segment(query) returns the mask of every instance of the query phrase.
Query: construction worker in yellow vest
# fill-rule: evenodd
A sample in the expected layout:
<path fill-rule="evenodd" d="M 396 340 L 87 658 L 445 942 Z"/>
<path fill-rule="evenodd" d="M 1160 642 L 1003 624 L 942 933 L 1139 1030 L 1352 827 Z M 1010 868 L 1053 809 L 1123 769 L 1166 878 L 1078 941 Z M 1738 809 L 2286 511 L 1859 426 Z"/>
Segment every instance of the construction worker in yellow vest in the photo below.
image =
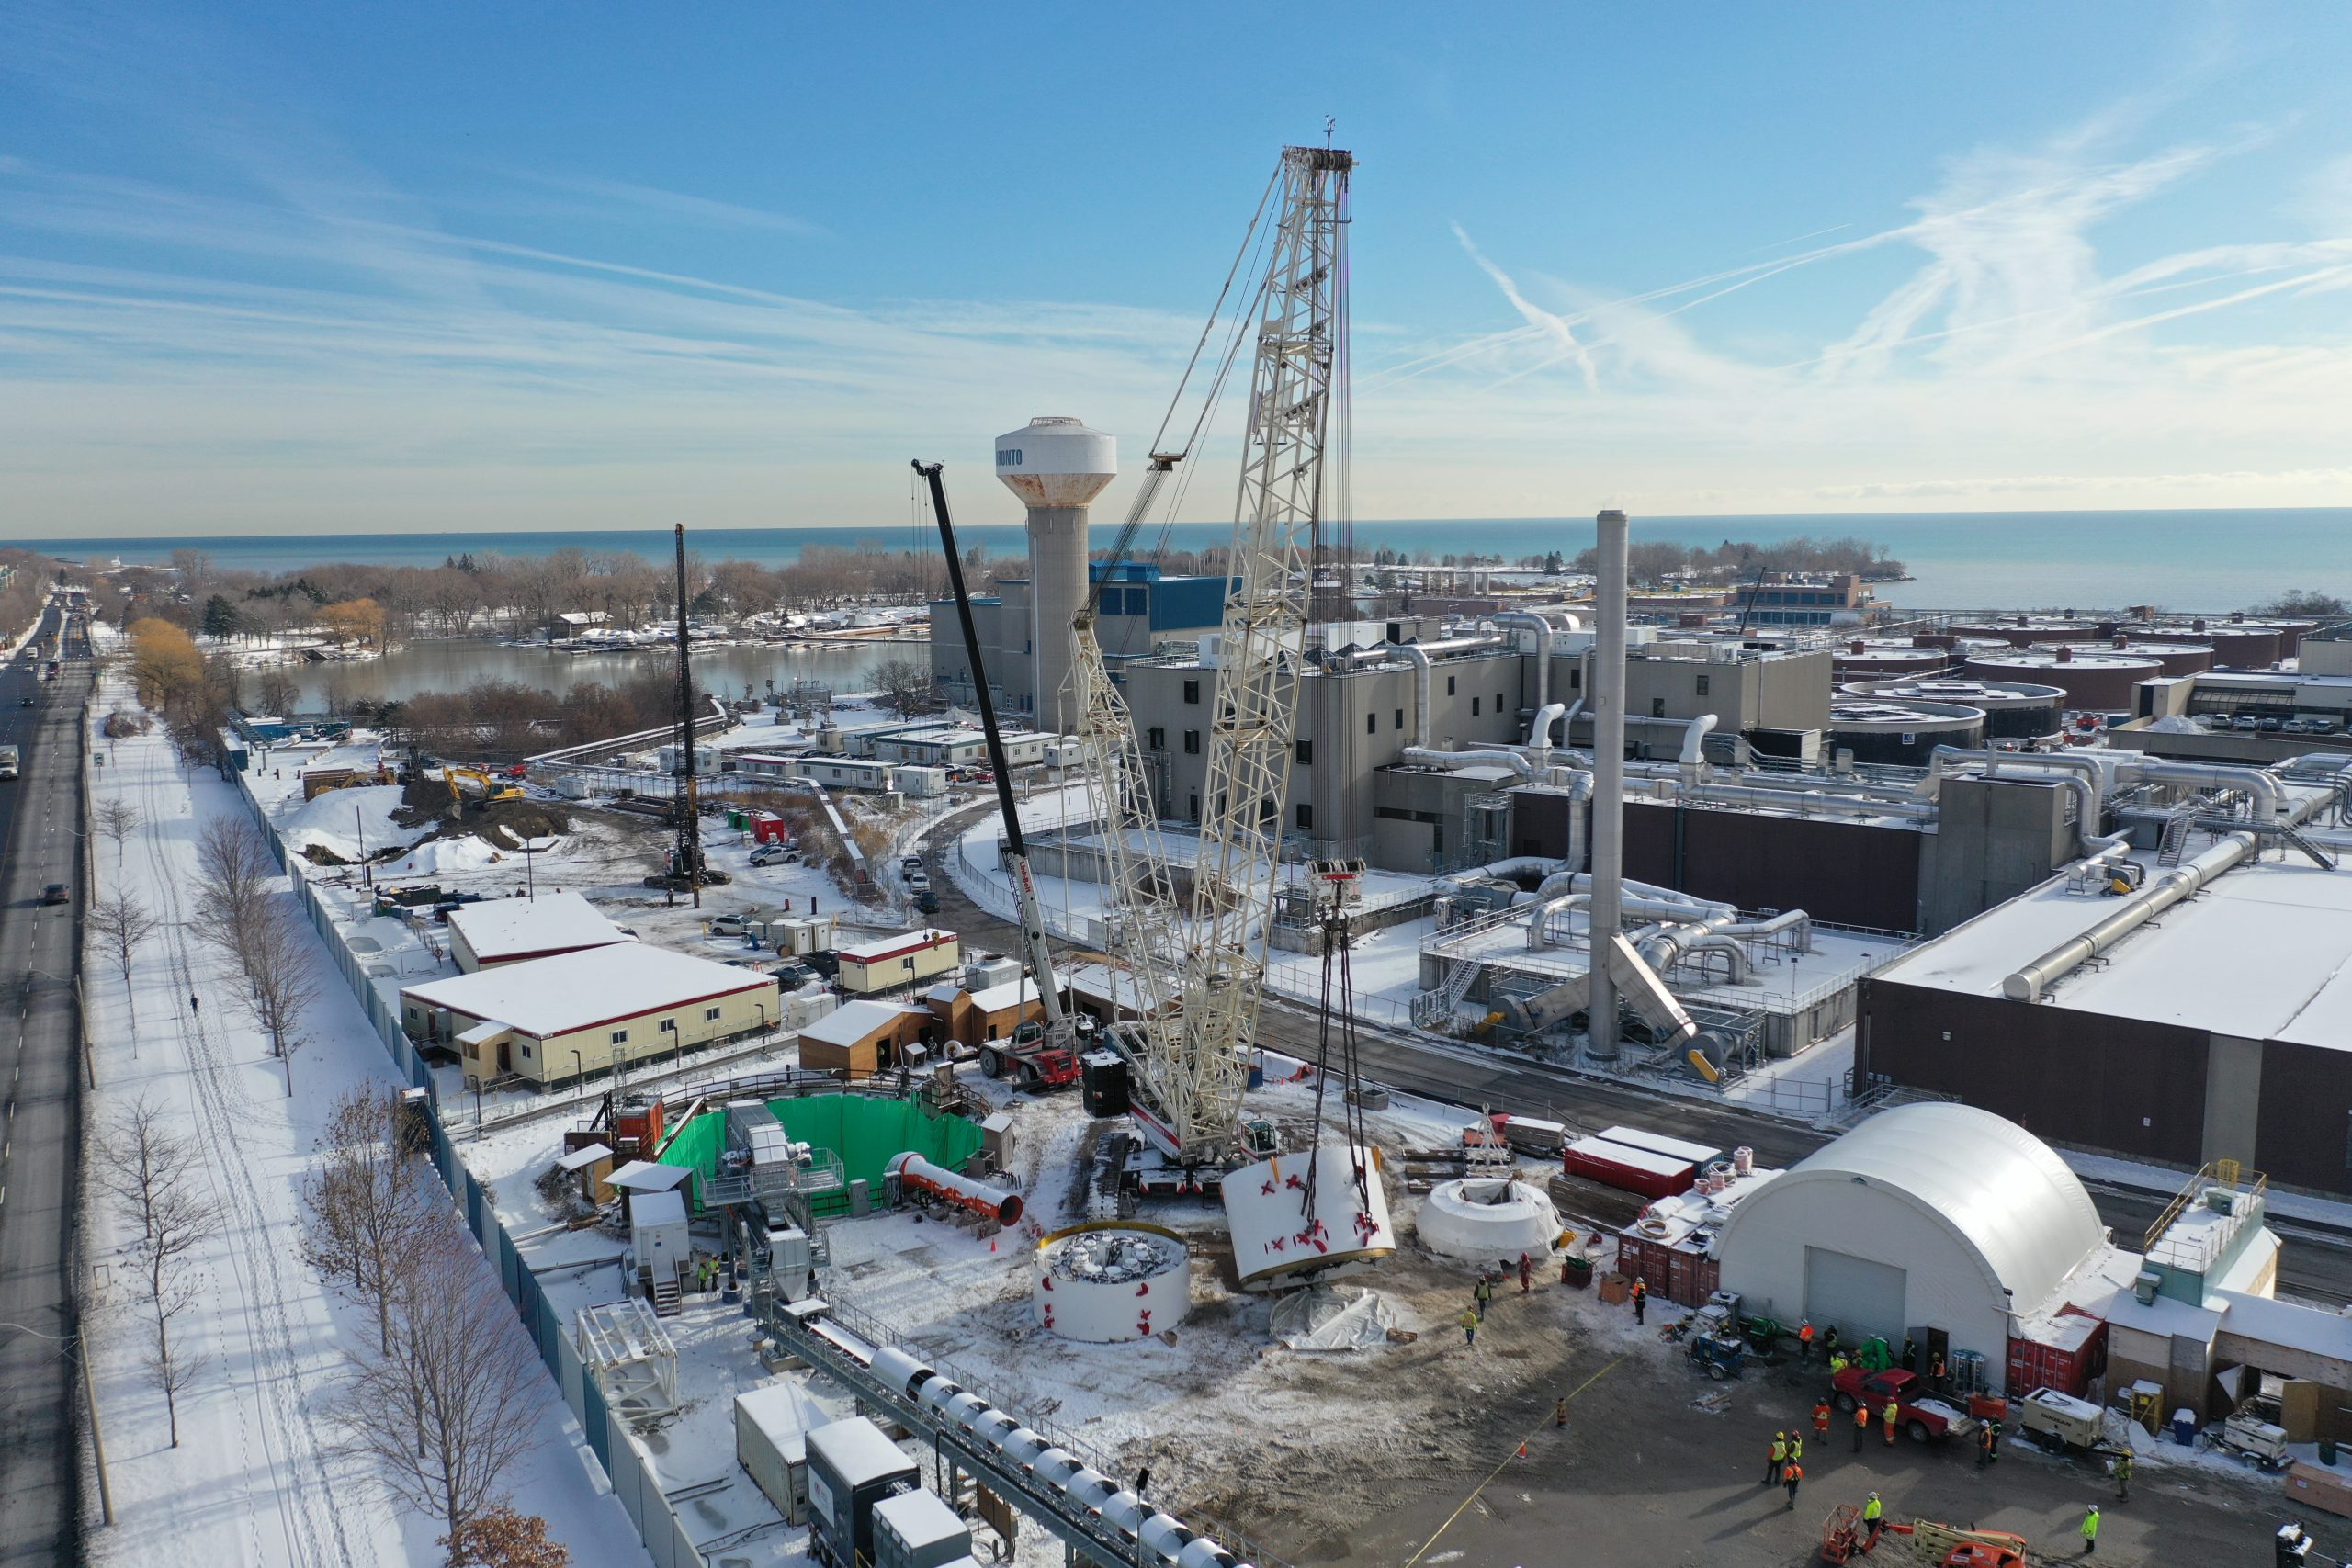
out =
<path fill-rule="evenodd" d="M 1898 1403 L 1891 1396 L 1883 1409 L 1885 1445 L 1892 1447 L 1895 1440 L 1895 1433 L 1900 1413 Z"/>
<path fill-rule="evenodd" d="M 1873 1548 L 1883 1529 L 1883 1504 L 1877 1493 L 1871 1492 L 1868 1496 L 1860 1516 L 1865 1534 L 1861 1549 L 1867 1552 Z"/>
<path fill-rule="evenodd" d="M 2099 1510 L 2095 1504 L 2088 1506 L 2087 1511 L 2080 1526 L 2080 1532 L 2084 1541 L 2083 1551 L 2086 1555 L 2095 1553 L 2100 1521 Z"/>
<path fill-rule="evenodd" d="M 1768 1468 L 1761 1483 L 1769 1486 L 1777 1483 L 1781 1478 L 1781 1472 L 1789 1459 L 1788 1434 L 1784 1431 L 1778 1431 L 1769 1450 Z"/>

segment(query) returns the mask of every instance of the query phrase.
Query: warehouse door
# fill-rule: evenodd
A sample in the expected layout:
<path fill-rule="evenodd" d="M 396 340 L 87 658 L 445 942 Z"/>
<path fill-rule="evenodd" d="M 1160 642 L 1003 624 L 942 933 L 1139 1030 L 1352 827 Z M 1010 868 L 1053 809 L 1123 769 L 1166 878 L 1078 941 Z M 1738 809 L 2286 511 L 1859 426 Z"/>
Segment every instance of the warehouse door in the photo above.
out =
<path fill-rule="evenodd" d="M 1871 1335 L 1884 1336 L 1891 1343 L 1899 1342 L 1904 1330 L 1907 1274 L 1901 1268 L 1824 1248 L 1805 1247 L 1805 1315 L 1818 1326 L 1836 1325 L 1842 1342 L 1857 1343 Z"/>

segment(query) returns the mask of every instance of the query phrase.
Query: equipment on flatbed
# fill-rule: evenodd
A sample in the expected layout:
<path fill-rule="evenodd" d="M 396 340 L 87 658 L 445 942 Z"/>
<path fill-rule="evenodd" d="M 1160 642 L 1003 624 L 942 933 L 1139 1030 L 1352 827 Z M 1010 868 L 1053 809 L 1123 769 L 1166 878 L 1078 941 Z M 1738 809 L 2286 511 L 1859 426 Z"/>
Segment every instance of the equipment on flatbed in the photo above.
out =
<path fill-rule="evenodd" d="M 1927 1568 L 2030 1568 L 2025 1539 L 2007 1532 L 1964 1529 L 1930 1521 L 1917 1520 L 1907 1522 L 1883 1522 L 1882 1536 L 1905 1537 L 1910 1562 Z M 1822 1562 L 1842 1566 L 1873 1549 L 1859 1506 L 1840 1503 L 1825 1522 L 1820 1550 Z"/>

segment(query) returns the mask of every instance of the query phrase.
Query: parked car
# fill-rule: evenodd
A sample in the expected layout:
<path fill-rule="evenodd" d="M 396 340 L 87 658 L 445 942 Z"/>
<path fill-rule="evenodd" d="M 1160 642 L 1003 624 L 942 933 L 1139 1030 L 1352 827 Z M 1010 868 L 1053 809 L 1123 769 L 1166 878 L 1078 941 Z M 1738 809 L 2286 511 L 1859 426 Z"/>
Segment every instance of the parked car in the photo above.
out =
<path fill-rule="evenodd" d="M 902 874 L 911 875 L 925 870 L 925 861 L 919 855 L 910 855 L 902 858 L 900 867 Z"/>
<path fill-rule="evenodd" d="M 802 955 L 802 962 L 828 981 L 837 978 L 839 974 L 839 961 L 835 953 L 830 951 L 815 951 Z"/>
<path fill-rule="evenodd" d="M 2234 731 L 2243 732 L 2256 732 L 2260 727 L 2260 720 L 2252 715 L 2238 715 L 2232 719 L 2230 728 Z"/>
<path fill-rule="evenodd" d="M 44 886 L 41 897 L 41 902 L 45 905 L 62 905 L 68 901 L 69 892 L 67 884 L 62 883 L 50 883 Z"/>
<path fill-rule="evenodd" d="M 774 841 L 762 844 L 753 850 L 749 858 L 749 863 L 754 866 L 797 863 L 799 856 L 789 845 Z"/>
<path fill-rule="evenodd" d="M 910 890 L 920 893 L 929 889 L 931 883 L 927 873 L 920 869 L 906 873 L 906 885 Z"/>
<path fill-rule="evenodd" d="M 741 936 L 747 933 L 747 925 L 742 915 L 730 913 L 715 916 L 708 923 L 708 933 L 714 936 Z"/>
<path fill-rule="evenodd" d="M 2259 722 L 2261 731 L 2267 733 L 2277 733 L 2283 730 L 2284 721 L 2275 716 L 2262 718 Z"/>
<path fill-rule="evenodd" d="M 784 991 L 796 991 L 807 986 L 820 982 L 821 977 L 812 967 L 796 961 L 788 961 L 775 965 L 770 972 Z"/>
<path fill-rule="evenodd" d="M 1858 1402 L 1867 1399 L 1874 1425 L 1882 1419 L 1881 1414 L 1891 1397 L 1898 1407 L 1898 1423 L 1913 1441 L 1922 1443 L 1973 1432 L 1978 1423 L 1957 1407 L 1931 1394 L 1918 1375 L 1898 1368 L 1874 1372 L 1856 1365 L 1835 1375 L 1832 1385 L 1838 1409 L 1850 1413 Z"/>
<path fill-rule="evenodd" d="M 935 892 L 926 887 L 917 893 L 913 901 L 917 912 L 928 915 L 937 914 L 943 906 Z"/>

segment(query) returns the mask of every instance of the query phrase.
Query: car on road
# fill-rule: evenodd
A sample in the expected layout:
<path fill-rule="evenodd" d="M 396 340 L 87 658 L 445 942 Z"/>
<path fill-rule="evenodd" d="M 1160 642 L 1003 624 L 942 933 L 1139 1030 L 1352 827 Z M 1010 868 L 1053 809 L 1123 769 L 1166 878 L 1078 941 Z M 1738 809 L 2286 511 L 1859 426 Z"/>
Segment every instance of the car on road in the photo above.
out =
<path fill-rule="evenodd" d="M 28 708 L 35 706 L 38 700 L 32 696 L 28 695 L 20 699 L 19 706 Z"/>
<path fill-rule="evenodd" d="M 914 907 L 918 912 L 927 915 L 934 915 L 941 911 L 941 903 L 935 892 L 927 887 L 917 893 L 913 901 Z"/>
<path fill-rule="evenodd" d="M 1850 1414 L 1860 1401 L 1867 1400 L 1873 1424 L 1880 1423 L 1884 1407 L 1891 1398 L 1897 1406 L 1897 1422 L 1914 1442 L 1923 1443 L 1973 1432 L 1977 1423 L 1957 1407 L 1934 1395 L 1917 1374 L 1897 1368 L 1874 1372 L 1855 1365 L 1835 1375 L 1831 1382 L 1837 1408 Z"/>
<path fill-rule="evenodd" d="M 69 897 L 69 890 L 66 884 L 61 882 L 47 884 L 43 889 L 40 902 L 45 905 L 62 905 L 67 903 Z"/>
<path fill-rule="evenodd" d="M 905 878 L 907 887 L 913 892 L 920 893 L 929 890 L 931 884 L 927 872 L 921 870 L 907 872 Z"/>

